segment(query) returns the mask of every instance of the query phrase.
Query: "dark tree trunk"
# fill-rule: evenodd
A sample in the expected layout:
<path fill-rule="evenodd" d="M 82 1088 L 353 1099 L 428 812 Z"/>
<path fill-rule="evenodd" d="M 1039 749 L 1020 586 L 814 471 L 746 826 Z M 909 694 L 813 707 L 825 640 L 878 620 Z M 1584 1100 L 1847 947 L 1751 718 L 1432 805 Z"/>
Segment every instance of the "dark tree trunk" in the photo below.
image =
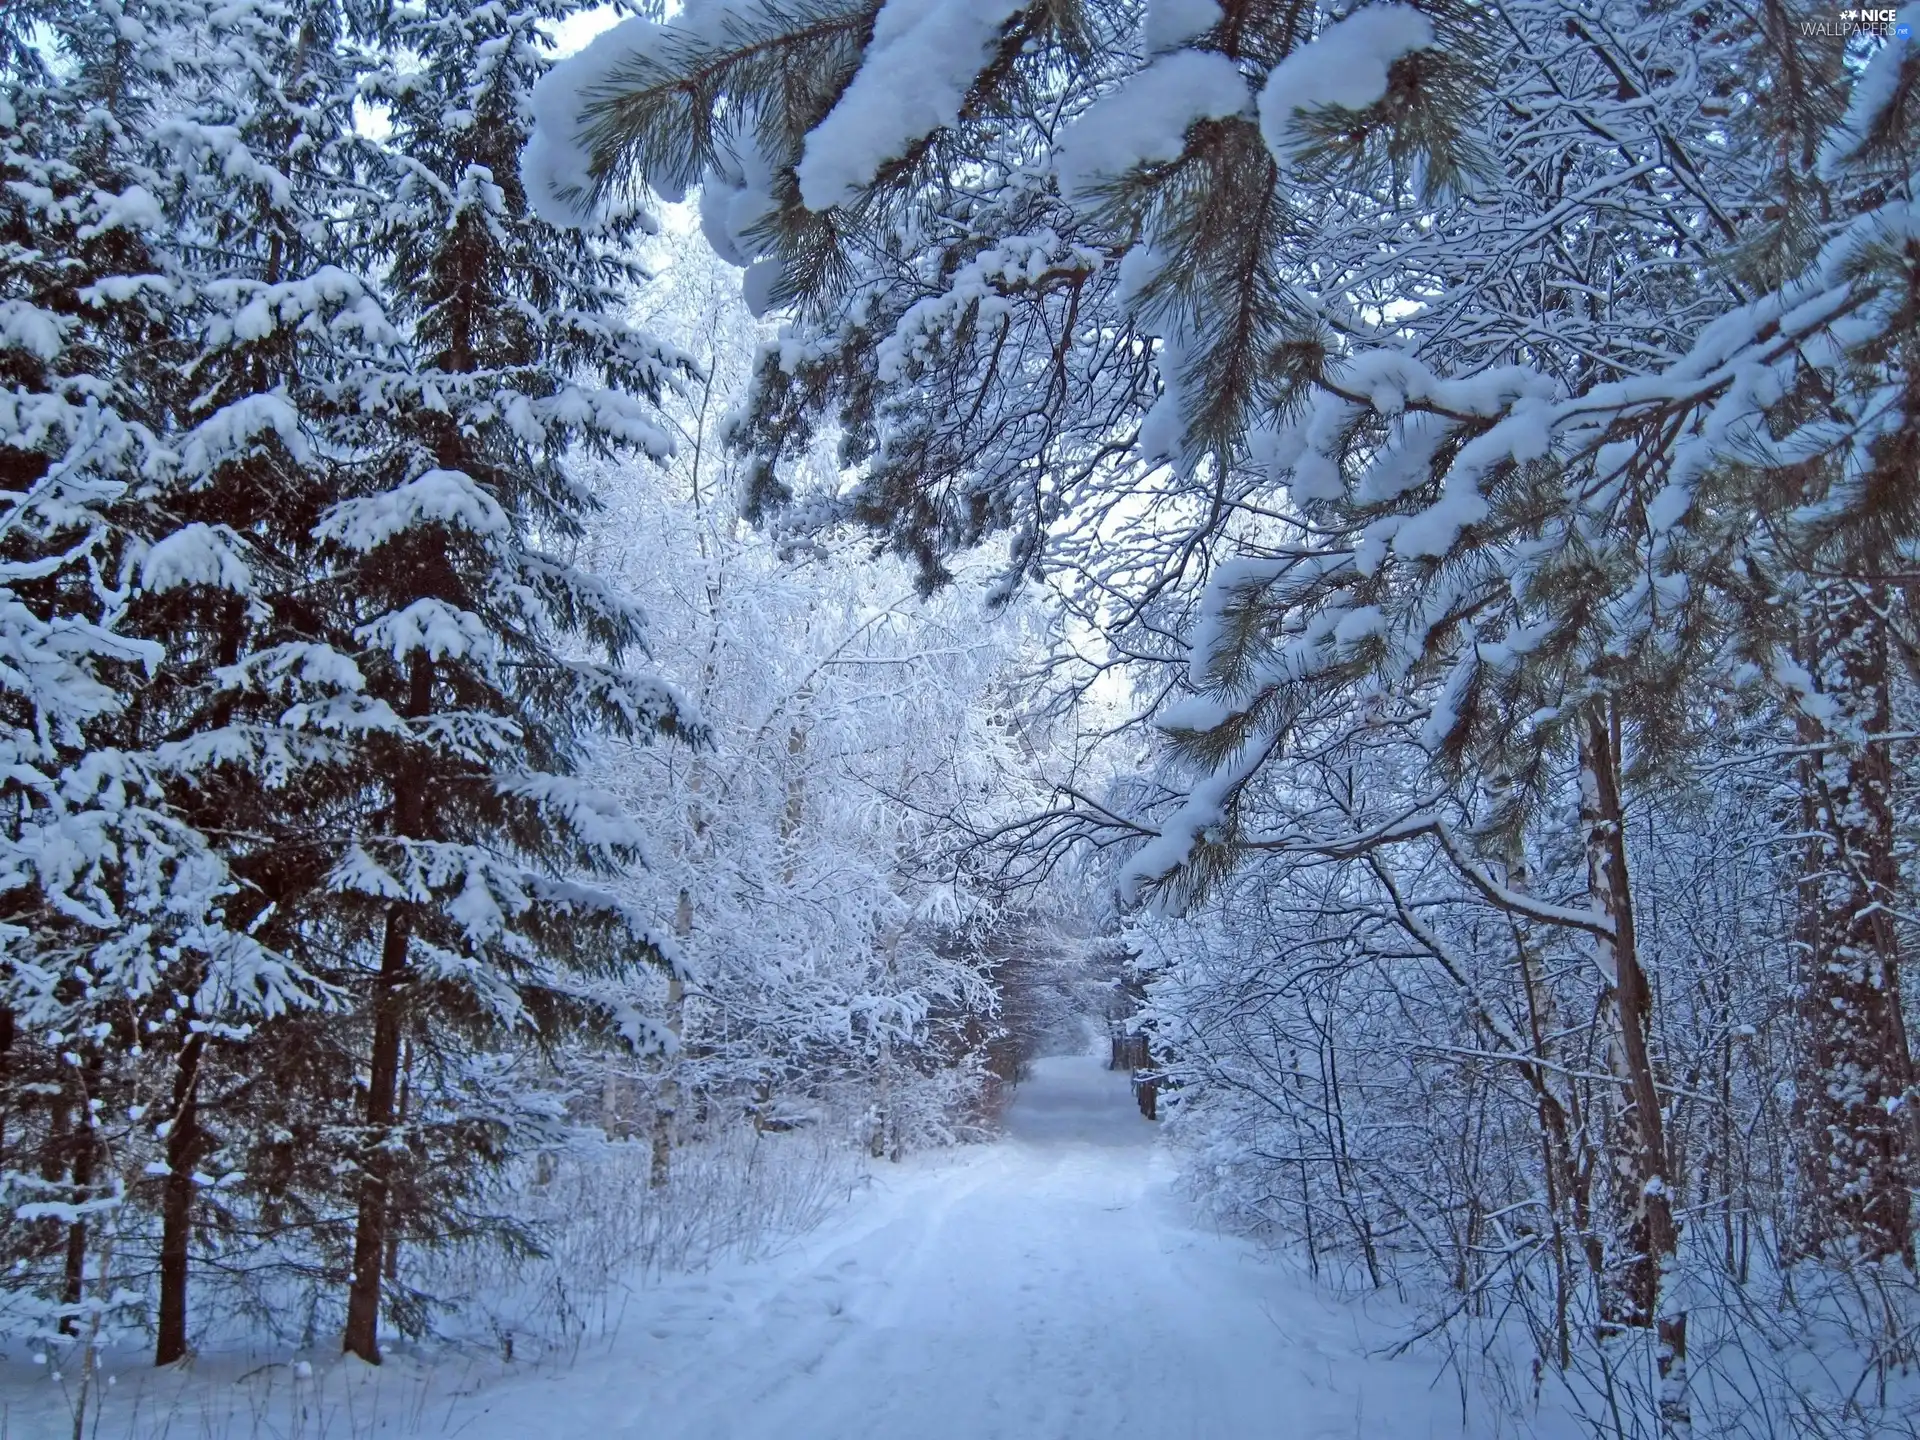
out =
<path fill-rule="evenodd" d="M 4 1163 L 6 1152 L 6 1134 L 13 1096 L 12 1079 L 12 1051 L 16 1034 L 16 1019 L 14 1011 L 10 1007 L 0 1006 L 0 1163 Z"/>
<path fill-rule="evenodd" d="M 379 1364 L 378 1326 L 389 1221 L 390 1157 L 386 1150 L 387 1130 L 394 1122 L 398 1092 L 403 1024 L 400 988 L 405 976 L 410 931 L 406 913 L 396 904 L 387 919 L 375 1008 L 366 1115 L 369 1143 L 363 1166 L 343 1348 L 371 1364 Z"/>
<path fill-rule="evenodd" d="M 72 1154 L 70 1169 L 72 1203 L 80 1205 L 90 1198 L 90 1188 L 94 1178 L 94 1134 L 85 1110 L 83 1103 L 70 1134 Z M 84 1293 L 84 1270 L 88 1244 L 88 1225 L 84 1219 L 76 1219 L 67 1226 L 62 1293 L 62 1303 L 69 1307 L 79 1305 Z M 59 1328 L 63 1334 L 77 1334 L 78 1330 L 72 1314 L 61 1319 Z"/>
<path fill-rule="evenodd" d="M 411 1079 L 413 1070 L 413 1044 L 410 1036 L 403 1042 L 401 1058 L 396 1119 L 404 1127 L 409 1117 Z M 400 1240 L 397 1226 L 388 1223 L 383 1275 L 388 1282 L 398 1281 Z"/>
<path fill-rule="evenodd" d="M 193 1171 L 200 1157 L 201 1139 L 196 1100 L 199 1071 L 204 1049 L 204 1033 L 191 1035 L 181 1052 L 176 1070 L 171 1123 L 167 1138 L 167 1161 L 169 1168 L 162 1196 L 162 1233 L 159 1262 L 159 1290 L 155 1366 L 167 1365 L 184 1358 L 187 1352 L 187 1306 L 193 1201 Z"/>
<path fill-rule="evenodd" d="M 396 902 L 387 913 L 373 1003 L 373 1028 L 365 1118 L 368 1140 L 364 1151 L 343 1349 L 372 1364 L 379 1364 L 378 1327 L 384 1271 L 392 1225 L 392 1154 L 388 1147 L 397 1114 L 406 1016 L 406 984 L 412 927 L 404 902 Z M 398 838 L 421 838 L 426 828 L 426 779 L 405 766 L 395 781 L 393 829 Z M 433 677 L 431 661 L 415 656 L 409 677 L 408 718 L 419 718 L 429 712 Z"/>
<path fill-rule="evenodd" d="M 168 1171 L 161 1198 L 162 1237 L 160 1249 L 155 1366 L 164 1366 L 183 1359 L 188 1352 L 187 1325 L 194 1190 L 192 1176 L 206 1149 L 198 1104 L 199 1079 L 206 1041 L 205 1032 L 189 1034 L 177 1058 L 166 1148 Z M 229 597 L 221 613 L 217 656 L 220 666 L 232 666 L 238 662 L 245 634 L 248 601 L 237 595 Z M 223 689 L 211 712 L 210 729 L 220 730 L 232 722 L 240 691 Z"/>

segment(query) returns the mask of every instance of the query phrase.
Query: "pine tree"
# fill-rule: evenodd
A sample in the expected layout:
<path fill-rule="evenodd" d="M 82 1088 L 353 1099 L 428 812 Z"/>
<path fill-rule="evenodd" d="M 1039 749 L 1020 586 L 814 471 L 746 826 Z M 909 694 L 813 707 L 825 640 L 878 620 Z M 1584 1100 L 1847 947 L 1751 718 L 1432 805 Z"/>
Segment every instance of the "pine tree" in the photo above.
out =
<path fill-rule="evenodd" d="M 802 524 L 857 519 L 940 583 L 943 557 L 1000 530 L 1015 533 L 1014 573 L 1038 568 L 1051 536 L 1129 488 L 1220 518 L 1220 492 L 1242 490 L 1227 472 L 1265 411 L 1299 393 L 1332 316 L 1300 286 L 1353 257 L 1330 253 L 1315 230 L 1357 238 L 1356 208 L 1371 217 L 1416 193 L 1451 194 L 1480 161 L 1464 130 L 1475 108 L 1479 24 L 1465 11 L 1392 7 L 1392 32 L 1337 41 L 1369 81 L 1345 92 L 1283 157 L 1263 133 L 1260 94 L 1289 92 L 1310 59 L 1287 62 L 1325 23 L 1296 6 L 1237 0 L 1184 25 L 1106 4 L 755 4 L 697 4 L 666 26 L 631 25 L 601 41 L 550 88 L 528 166 L 536 199 L 573 216 L 650 184 L 670 195 L 702 181 L 705 230 L 721 254 L 747 266 L 751 300 L 795 305 L 809 342 L 764 357 L 739 441 L 753 453 L 750 514 L 776 511 L 790 499 L 784 479 L 824 421 L 837 422 L 858 483 L 835 497 L 809 496 Z M 1140 460 L 1177 465 L 1148 484 L 1126 460 L 1138 441 Z"/>
<path fill-rule="evenodd" d="M 31 1283 L 64 1220 L 57 1298 L 63 1329 L 87 1306 L 85 1381 L 106 1314 L 96 1299 L 114 1289 L 107 1267 L 115 1243 L 139 1251 L 138 1227 L 121 1224 L 165 1148 L 166 1032 L 239 1033 L 253 1017 L 305 1002 L 307 979 L 234 922 L 235 880 L 178 795 L 175 759 L 146 726 L 147 701 L 169 650 L 139 623 L 140 591 L 169 564 L 194 568 L 199 539 L 153 502 L 178 467 L 173 428 L 187 330 L 162 210 L 167 178 L 151 140 L 170 115 L 180 58 L 196 41 L 194 7 L 162 3 L 13 11 L 4 24 L 9 113 L 6 283 L 11 316 L 8 523 L 12 697 L 5 1072 L 10 1188 L 24 1185 L 23 1267 Z M 51 69 L 34 50 L 30 26 L 51 23 L 63 50 Z"/>
<path fill-rule="evenodd" d="M 1805 754 L 1800 766 L 1802 857 L 1798 880 L 1802 1053 L 1797 1088 L 1803 1123 L 1801 1247 L 1837 1258 L 1915 1260 L 1911 1193 L 1920 1173 L 1920 1133 L 1902 1114 L 1916 1092 L 1915 1064 L 1902 997 L 1902 947 L 1895 916 L 1903 906 L 1896 816 L 1903 801 L 1891 735 L 1897 730 L 1895 636 L 1912 623 L 1899 577 L 1920 531 L 1920 392 L 1920 241 L 1904 212 L 1920 183 L 1920 44 L 1894 34 L 1868 58 L 1842 111 L 1843 84 L 1783 52 L 1770 67 L 1769 135 L 1776 138 L 1774 255 L 1757 249 L 1749 265 L 1790 264 L 1789 292 L 1844 285 L 1849 313 L 1780 365 L 1766 451 L 1729 468 L 1751 505 L 1774 517 L 1773 543 L 1759 544 L 1739 595 L 1757 649 L 1770 643 L 1792 660 L 1775 671 Z"/>
<path fill-rule="evenodd" d="M 15 864 L 19 924 L 54 961 L 10 945 L 13 1030 L 8 1173 L 27 1185 L 55 1317 L 79 1313 L 93 1214 L 132 1201 L 155 1221 L 160 1362 L 186 1354 L 194 1256 L 350 1273 L 348 1347 L 375 1359 L 382 1291 L 400 1240 L 526 1235 L 479 1203 L 490 1169 L 557 1111 L 519 1077 L 521 1038 L 646 1039 L 621 974 L 664 951 L 638 915 L 581 876 L 614 874 L 638 858 L 638 831 L 569 777 L 588 732 L 694 734 L 673 691 L 625 662 L 643 647 L 639 613 L 559 557 L 593 502 L 566 467 L 569 451 L 666 453 L 647 406 L 686 364 L 617 317 L 639 275 L 626 256 L 638 216 L 593 239 L 555 233 L 527 217 L 512 165 L 557 6 L 396 11 L 333 3 L 205 6 L 157 1 L 73 24 L 68 68 L 57 80 L 25 38 L 39 11 L 7 30 L 12 81 L 47 117 L 12 134 L 12 285 L 28 406 L 9 451 L 20 458 L 21 623 L 35 614 L 70 673 L 48 672 L 30 626 L 18 646 L 51 687 L 18 720 L 51 778 L 23 793 Z M 394 145 L 358 133 L 353 106 L 386 85 Z M 45 841 L 78 827 L 96 839 L 46 872 Z M 413 1327 L 426 1298 L 400 1288 L 388 1308 Z M 418 70 L 372 69 L 377 53 L 419 57 Z M 115 1264 L 139 1266 L 144 1218 Z M 118 968 L 87 957 L 90 924 Z"/>
<path fill-rule="evenodd" d="M 166 658 L 132 714 L 150 744 L 169 761 L 173 802 L 212 834 L 236 888 L 230 912 L 253 941 L 303 967 L 309 1002 L 340 996 L 340 967 L 318 905 L 338 852 L 332 832 L 343 811 L 327 794 L 353 756 L 341 737 L 385 723 L 351 668 L 351 639 L 312 601 L 313 527 L 355 449 L 364 386 L 397 336 L 387 324 L 355 251 L 373 147 L 352 129 L 355 58 L 341 8 L 328 1 L 298 6 L 233 4 L 185 11 L 175 52 L 185 60 L 169 112 L 149 136 L 169 226 L 163 273 L 186 316 L 184 339 L 164 393 L 176 464 L 141 500 L 163 539 L 141 553 L 127 623 L 166 647 Z M 313 1134 L 344 1102 L 350 1074 L 312 1064 L 316 1038 L 338 1028 L 326 1005 L 277 1006 L 258 1024 L 219 1024 L 196 983 L 149 1026 L 171 1060 L 153 1130 L 163 1150 L 153 1200 L 159 1219 L 157 1363 L 187 1354 L 190 1268 L 195 1251 L 231 1264 L 294 1217 L 306 1186 L 328 1193 L 324 1155 L 286 1167 L 295 1137 Z M 236 1185 L 211 1187 L 196 1177 L 211 1169 L 235 1175 Z"/>
<path fill-rule="evenodd" d="M 5 1182 L 14 1273 L 28 1268 L 63 1329 L 71 1329 L 83 1299 L 89 1220 L 110 1188 L 94 1102 L 116 1097 L 124 1048 L 110 1023 L 96 1032 L 95 976 L 111 984 L 152 957 L 122 938 L 165 885 L 170 835 L 144 803 L 144 776 L 112 753 L 89 767 L 93 745 L 120 708 L 115 691 L 156 660 L 154 650 L 118 635 L 117 544 L 105 514 L 160 446 L 129 387 L 90 380 L 132 350 L 141 317 L 118 312 L 134 333 L 92 321 L 81 292 L 141 249 L 137 194 L 115 134 L 85 127 L 88 105 L 125 75 L 128 58 L 107 17 L 90 25 L 69 6 L 9 16 L 0 28 L 6 66 L 6 414 L 5 639 L 7 663 L 6 995 L 0 1030 L 7 1091 Z M 64 59 L 79 70 L 63 82 L 34 46 L 33 25 L 55 19 L 75 23 Z M 130 226 L 112 223 L 114 198 L 131 201 Z M 123 830 L 130 864 L 123 870 L 115 855 Z"/>
<path fill-rule="evenodd" d="M 1082 105 L 1092 77 L 1110 71 L 1116 19 L 1103 6 L 1055 3 L 925 6 L 919 29 L 905 5 L 900 30 L 874 0 L 768 3 L 691 5 L 666 26 L 631 22 L 559 72 L 535 104 L 541 123 L 525 161 L 531 194 L 558 219 L 573 219 L 651 186 L 671 197 L 701 182 L 703 230 L 724 258 L 748 267 L 748 301 L 757 310 L 789 303 L 810 318 L 803 350 L 763 356 L 738 439 L 751 458 L 748 515 L 771 517 L 791 500 L 790 474 L 828 423 L 840 427 L 843 465 L 862 477 L 839 498 L 806 497 L 821 524 L 856 517 L 938 583 L 945 555 L 1010 526 L 1031 537 L 1020 561 L 1031 560 L 1055 503 L 1038 482 L 1037 457 L 1093 472 L 1116 448 L 1112 424 L 1152 382 L 1134 333 L 1108 325 L 1119 280 L 1109 236 L 1080 233 L 1054 194 L 1043 165 L 1061 109 Z M 895 106 L 893 59 L 912 67 L 911 101 Z"/>
<path fill-rule="evenodd" d="M 615 1038 L 621 1018 L 595 984 L 670 953 L 672 943 L 588 877 L 613 875 L 640 859 L 641 832 L 575 775 L 588 734 L 694 735 L 677 694 L 628 660 L 644 653 L 644 619 L 631 605 L 562 558 L 594 502 L 569 468 L 572 451 L 664 455 L 672 448 L 648 409 L 685 363 L 618 315 L 637 273 L 620 248 L 642 224 L 637 214 L 595 235 L 559 232 L 530 215 L 514 163 L 526 136 L 526 94 L 548 64 L 544 26 L 576 7 L 546 0 L 511 6 L 442 0 L 384 17 L 388 52 L 418 56 L 417 69 L 384 71 L 375 91 L 390 105 L 395 188 L 373 235 L 407 346 L 380 399 L 384 443 L 318 518 L 315 587 L 354 644 L 353 661 L 392 722 L 359 743 L 353 769 L 364 804 L 330 880 L 332 913 L 365 961 L 350 982 L 366 1068 L 345 1348 L 376 1362 L 384 1277 L 396 1244 L 442 1240 L 466 1225 L 458 1201 L 552 1113 L 517 1084 L 508 1050 L 523 1033 L 548 1046 L 570 1031 Z"/>

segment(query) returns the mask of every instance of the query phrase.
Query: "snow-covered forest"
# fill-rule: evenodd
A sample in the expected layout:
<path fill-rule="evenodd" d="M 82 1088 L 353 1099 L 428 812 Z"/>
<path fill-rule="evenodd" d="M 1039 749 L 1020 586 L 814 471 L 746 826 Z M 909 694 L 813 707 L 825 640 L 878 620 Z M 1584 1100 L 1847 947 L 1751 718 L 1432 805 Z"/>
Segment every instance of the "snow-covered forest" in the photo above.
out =
<path fill-rule="evenodd" d="M 1920 869 L 1920 13 L 1766 0 L 17 0 L 0 7 L 0 947 L 0 1436 L 538 1434 L 1266 1437 L 1288 1415 L 1306 1436 L 1920 1436 L 1920 1079 L 1914 1056 Z"/>

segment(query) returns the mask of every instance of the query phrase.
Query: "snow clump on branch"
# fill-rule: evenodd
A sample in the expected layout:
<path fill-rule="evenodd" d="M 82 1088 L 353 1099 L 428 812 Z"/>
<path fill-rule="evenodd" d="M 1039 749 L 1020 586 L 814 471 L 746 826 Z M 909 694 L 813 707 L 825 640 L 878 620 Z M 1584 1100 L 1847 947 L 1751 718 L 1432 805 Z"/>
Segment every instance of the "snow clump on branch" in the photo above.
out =
<path fill-rule="evenodd" d="M 1063 191 L 1081 191 L 1144 164 L 1170 163 L 1182 155 L 1188 128 L 1205 119 L 1224 119 L 1244 112 L 1251 97 L 1247 83 L 1233 59 L 1214 52 L 1183 50 L 1159 58 L 1108 95 L 1095 102 L 1061 138 L 1057 166 Z"/>
<path fill-rule="evenodd" d="M 1403 56 L 1430 47 L 1435 41 L 1431 22 L 1421 13 L 1402 5 L 1370 6 L 1332 25 L 1310 43 L 1293 51 L 1271 72 L 1258 102 L 1262 133 L 1279 166 L 1289 169 L 1303 140 L 1296 127 L 1296 113 L 1327 105 L 1357 112 L 1378 103 L 1387 93 L 1389 66 Z"/>
<path fill-rule="evenodd" d="M 1021 7 L 1021 0 L 886 0 L 875 21 L 872 41 L 856 74 L 824 120 L 809 133 L 795 173 L 805 205 L 817 212 L 855 200 L 886 163 L 900 159 L 931 133 L 957 123 L 963 103 L 1005 22 Z"/>

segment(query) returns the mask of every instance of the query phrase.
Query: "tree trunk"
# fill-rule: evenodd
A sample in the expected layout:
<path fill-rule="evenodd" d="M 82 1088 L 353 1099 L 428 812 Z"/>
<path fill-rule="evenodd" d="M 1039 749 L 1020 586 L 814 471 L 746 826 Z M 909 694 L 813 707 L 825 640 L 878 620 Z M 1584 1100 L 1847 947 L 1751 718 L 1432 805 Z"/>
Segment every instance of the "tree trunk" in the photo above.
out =
<path fill-rule="evenodd" d="M 395 902 L 387 911 L 380 965 L 373 996 L 373 1027 L 365 1118 L 370 1143 L 363 1156 L 343 1350 L 379 1365 L 378 1326 L 384 1265 L 391 1222 L 391 1129 L 395 1121 L 401 1073 L 411 921 L 403 902 Z M 426 783 L 409 765 L 395 777 L 393 835 L 402 839 L 420 839 L 426 832 Z M 426 715 L 431 707 L 433 663 L 417 655 L 411 664 L 406 714 L 412 720 Z"/>
<path fill-rule="evenodd" d="M 664 1187 L 670 1179 L 674 1124 L 679 1100 L 679 1088 L 675 1073 L 678 1056 L 666 1055 L 662 1057 L 661 1073 L 652 1122 L 649 1186 L 656 1189 Z M 677 974 L 668 981 L 668 1028 L 676 1039 L 682 1034 L 684 1019 L 684 984 Z M 684 888 L 678 894 L 675 917 L 675 936 L 683 941 L 691 936 L 693 925 L 693 905 L 690 891 Z"/>
<path fill-rule="evenodd" d="M 173 1104 L 166 1144 L 168 1169 L 162 1196 L 162 1234 L 159 1259 L 159 1288 L 155 1366 L 164 1366 L 183 1359 L 187 1353 L 188 1291 L 194 1168 L 198 1164 L 201 1133 L 197 1118 L 196 1089 L 206 1036 L 195 1032 L 183 1046 L 176 1067 Z"/>
<path fill-rule="evenodd" d="M 1802 1246 L 1808 1251 L 1866 1260 L 1913 1257 L 1911 1132 L 1902 1108 L 1915 1074 L 1902 1012 L 1899 943 L 1894 917 L 1898 902 L 1893 761 L 1884 737 L 1893 725 L 1885 587 L 1859 588 L 1848 582 L 1828 582 L 1812 598 L 1806 660 L 1829 712 L 1821 722 L 1803 724 L 1803 734 L 1820 747 L 1803 764 L 1804 847 L 1798 897 L 1802 948 L 1799 1101 L 1802 1142 Z"/>
<path fill-rule="evenodd" d="M 1659 1398 L 1661 1434 L 1675 1438 L 1691 1432 L 1686 1380 L 1686 1317 L 1661 1293 L 1666 1268 L 1677 1252 L 1678 1231 L 1673 1212 L 1662 1112 L 1648 1045 L 1652 1016 L 1651 992 L 1638 960 L 1620 788 L 1620 745 L 1616 724 L 1599 704 L 1590 707 L 1582 733 L 1580 818 L 1586 842 L 1590 908 L 1612 923 L 1612 937 L 1595 940 L 1595 959 L 1608 984 L 1603 1011 L 1608 1023 L 1608 1059 L 1623 1096 L 1610 1143 L 1616 1178 L 1615 1201 L 1623 1227 L 1623 1250 L 1603 1287 L 1603 1323 L 1655 1328 L 1661 1391 Z"/>
<path fill-rule="evenodd" d="M 1523 1072 L 1535 1098 L 1554 1261 L 1554 1352 L 1559 1369 L 1566 1370 L 1572 1362 L 1570 1308 L 1574 1278 L 1571 1263 L 1576 1245 L 1591 1277 L 1602 1281 L 1606 1267 L 1604 1248 L 1590 1220 L 1589 1188 L 1585 1178 L 1591 1171 L 1591 1150 L 1584 1144 L 1585 1128 L 1576 1122 L 1577 1100 L 1561 1078 L 1565 1071 L 1556 1053 L 1558 1037 L 1566 1033 L 1554 994 L 1532 952 L 1532 940 L 1525 922 L 1512 919 L 1512 938 L 1526 1007 L 1531 1054 L 1543 1063 L 1525 1066 Z M 1530 892 L 1530 878 L 1523 833 L 1516 829 L 1509 837 L 1504 863 L 1507 888 L 1522 895 Z M 1510 793 L 1510 778 L 1503 774 L 1495 777 L 1495 791 L 1503 805 Z"/>
<path fill-rule="evenodd" d="M 379 1364 L 378 1324 L 389 1217 L 390 1158 L 385 1148 L 397 1103 L 403 1023 L 400 987 L 405 975 L 410 932 L 406 913 L 397 905 L 389 912 L 383 944 L 370 1060 L 366 1120 L 370 1143 L 363 1165 L 343 1349 L 372 1364 Z"/>
<path fill-rule="evenodd" d="M 679 1098 L 679 1086 L 675 1075 L 676 1055 L 662 1056 L 662 1068 L 652 1123 L 649 1186 L 656 1189 L 664 1187 L 670 1179 L 675 1120 Z M 684 1008 L 684 985 L 677 975 L 669 979 L 668 1010 L 668 1028 L 676 1037 L 681 1034 Z"/>
<path fill-rule="evenodd" d="M 890 1039 L 883 1038 L 879 1054 L 877 1095 L 874 1127 L 870 1138 L 869 1155 L 876 1160 L 886 1157 L 893 1128 L 892 1061 Z"/>
<path fill-rule="evenodd" d="M 88 1243 L 88 1227 L 85 1219 L 75 1219 L 67 1225 L 63 1272 L 62 1303 L 68 1307 L 78 1307 L 84 1292 L 84 1269 Z M 93 1163 L 91 1130 L 83 1126 L 75 1132 L 77 1137 L 71 1172 L 73 1204 L 83 1204 L 90 1197 Z M 61 1318 L 59 1328 L 62 1334 L 71 1335 L 79 1333 L 73 1315 L 69 1313 Z"/>
<path fill-rule="evenodd" d="M 0 1006 L 0 1165 L 6 1162 L 6 1137 L 13 1095 L 12 1076 L 12 1052 L 16 1035 L 16 1017 L 12 1007 Z"/>
<path fill-rule="evenodd" d="M 403 1040 L 396 1114 L 397 1123 L 404 1127 L 409 1117 L 410 1094 L 414 1055 L 412 1039 L 410 1035 Z M 384 1260 L 384 1275 L 387 1282 L 397 1281 L 399 1272 L 400 1239 L 397 1227 L 389 1223 L 386 1228 L 387 1233 Z"/>
<path fill-rule="evenodd" d="M 83 1080 L 69 1129 L 71 1200 L 77 1207 L 91 1198 L 99 1155 L 99 1143 L 89 1102 L 96 1089 L 102 1063 L 97 1053 L 90 1056 L 82 1072 Z M 85 1218 L 73 1220 L 67 1227 L 62 1294 L 63 1305 L 79 1306 L 84 1294 L 85 1264 L 89 1242 L 89 1228 Z M 78 1334 L 72 1315 L 62 1317 L 59 1328 L 63 1334 Z"/>

